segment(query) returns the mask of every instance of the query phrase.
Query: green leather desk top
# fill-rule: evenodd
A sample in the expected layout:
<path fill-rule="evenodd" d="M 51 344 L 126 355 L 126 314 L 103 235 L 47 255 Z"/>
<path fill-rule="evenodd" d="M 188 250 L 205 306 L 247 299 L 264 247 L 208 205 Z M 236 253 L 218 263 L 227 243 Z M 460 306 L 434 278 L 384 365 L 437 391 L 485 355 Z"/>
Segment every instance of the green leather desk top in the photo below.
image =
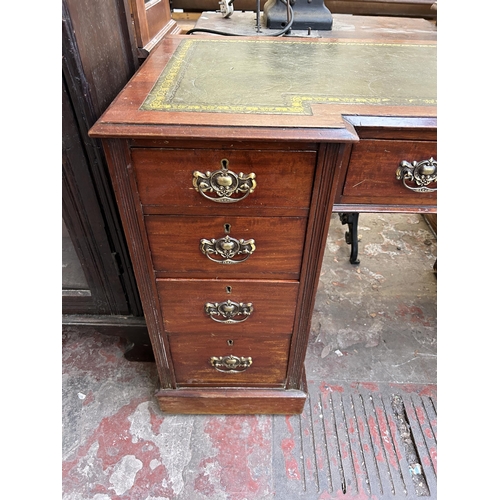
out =
<path fill-rule="evenodd" d="M 348 39 L 322 39 L 254 37 L 205 37 L 172 35 L 164 38 L 90 131 L 92 137 L 135 137 L 139 138 L 198 137 L 228 137 L 244 139 L 334 141 L 358 140 L 354 128 L 361 118 L 372 126 L 422 127 L 436 128 L 436 42 L 415 40 L 393 41 Z"/>
<path fill-rule="evenodd" d="M 158 111 L 292 115 L 311 115 L 311 104 L 322 104 L 402 106 L 436 106 L 436 45 L 423 43 L 382 43 L 363 41 L 314 41 L 235 39 L 210 39 L 186 39 L 181 42 L 166 65 L 149 94 L 140 107 L 144 111 Z"/>

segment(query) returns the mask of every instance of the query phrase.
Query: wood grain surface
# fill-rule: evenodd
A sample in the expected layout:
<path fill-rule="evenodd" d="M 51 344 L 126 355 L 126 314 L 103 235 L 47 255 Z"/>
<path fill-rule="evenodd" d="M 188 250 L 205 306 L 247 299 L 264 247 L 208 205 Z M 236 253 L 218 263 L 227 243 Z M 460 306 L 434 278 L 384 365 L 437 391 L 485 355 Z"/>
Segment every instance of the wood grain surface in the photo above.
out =
<path fill-rule="evenodd" d="M 307 215 L 309 206 L 316 159 L 316 151 L 260 151 L 258 145 L 255 150 L 191 149 L 169 149 L 135 148 L 131 150 L 140 198 L 145 213 L 178 213 L 233 214 L 244 213 L 250 210 L 254 214 L 263 212 L 276 215 L 276 208 L 281 214 L 300 215 Z M 193 173 L 197 171 L 204 174 L 221 170 L 221 160 L 227 160 L 227 168 L 235 174 L 255 174 L 256 189 L 243 200 L 232 203 L 220 203 L 208 199 L 193 187 Z M 215 194 L 209 192 L 208 196 L 218 199 Z"/>
<path fill-rule="evenodd" d="M 187 276 L 194 278 L 241 278 L 298 279 L 300 274 L 302 254 L 305 241 L 305 234 L 307 219 L 295 217 L 285 217 L 275 218 L 271 217 L 201 216 L 162 216 L 151 215 L 145 217 L 146 226 L 153 263 L 157 277 L 165 277 L 165 272 L 171 277 Z M 200 240 L 223 239 L 226 235 L 224 228 L 226 224 L 230 224 L 232 230 L 228 236 L 246 241 L 254 240 L 256 249 L 245 261 L 234 264 L 222 264 L 212 261 L 200 251 Z"/>
<path fill-rule="evenodd" d="M 271 336 L 280 333 L 292 334 L 298 290 L 298 282 L 259 280 L 236 280 L 232 279 L 210 280 L 201 280 L 187 279 L 183 280 L 157 279 L 157 285 L 166 332 L 189 334 L 207 332 L 239 335 L 252 333 L 256 338 Z M 205 303 L 222 303 L 229 300 L 236 303 L 252 304 L 252 311 L 249 317 L 242 322 L 225 324 L 213 320 L 205 311 Z M 224 318 L 214 316 L 220 320 Z"/>
<path fill-rule="evenodd" d="M 356 203 L 404 204 L 413 205 L 423 204 L 432 205 L 436 203 L 437 192 L 428 193 L 414 192 L 404 186 L 401 180 L 396 180 L 396 171 L 401 161 L 418 162 L 432 158 L 437 161 L 437 143 L 429 141 L 401 141 L 363 140 L 352 147 L 347 173 L 341 196 L 341 202 Z M 437 187 L 433 183 L 430 188 Z"/>
<path fill-rule="evenodd" d="M 256 338 L 252 336 L 245 336 L 208 333 L 193 335 L 170 335 L 169 339 L 177 382 L 178 386 L 204 385 L 227 386 L 254 386 L 283 387 L 285 382 L 287 364 L 290 341 L 290 336 L 283 335 L 264 338 Z M 246 370 L 240 373 L 220 372 L 213 367 L 210 362 L 211 357 L 229 356 L 230 354 L 239 357 L 252 357 L 252 363 Z M 234 345 L 228 346 L 227 339 L 234 340 Z"/>

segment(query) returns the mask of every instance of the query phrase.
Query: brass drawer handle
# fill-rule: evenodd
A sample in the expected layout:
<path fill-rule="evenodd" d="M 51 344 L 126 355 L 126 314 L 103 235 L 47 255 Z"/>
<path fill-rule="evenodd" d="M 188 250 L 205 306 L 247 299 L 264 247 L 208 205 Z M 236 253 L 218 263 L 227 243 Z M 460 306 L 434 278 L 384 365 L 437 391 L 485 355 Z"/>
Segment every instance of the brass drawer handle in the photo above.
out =
<path fill-rule="evenodd" d="M 228 356 L 214 357 L 210 357 L 210 362 L 213 367 L 217 370 L 221 372 L 231 373 L 235 373 L 242 372 L 246 370 L 251 366 L 252 362 L 252 357 L 238 357 L 231 355 Z"/>
<path fill-rule="evenodd" d="M 193 185 L 196 191 L 209 200 L 220 203 L 232 203 L 240 201 L 244 199 L 255 190 L 257 184 L 255 180 L 256 176 L 254 173 L 247 174 L 241 173 L 237 174 L 228 169 L 229 161 L 224 158 L 221 162 L 222 169 L 212 172 L 208 171 L 204 173 L 197 171 L 193 171 Z"/>
<path fill-rule="evenodd" d="M 233 264 L 240 263 L 246 260 L 256 250 L 255 241 L 252 239 L 246 240 L 240 239 L 238 240 L 229 236 L 217 239 L 200 239 L 200 249 L 203 254 L 212 261 L 222 264 Z"/>
<path fill-rule="evenodd" d="M 405 187 L 415 192 L 433 192 L 437 191 L 437 188 L 429 188 L 428 185 L 433 182 L 437 182 L 437 161 L 431 157 L 429 160 L 419 161 L 421 162 L 414 161 L 411 163 L 405 160 L 401 161 L 397 170 L 396 171 L 396 178 L 402 181 Z M 406 183 L 407 181 L 415 183 L 415 186 L 411 186 Z"/>
<path fill-rule="evenodd" d="M 229 324 L 240 323 L 247 320 L 253 312 L 253 303 L 239 303 L 228 300 L 226 302 L 220 303 L 205 303 L 205 311 L 210 317 L 213 320 L 220 323 Z"/>

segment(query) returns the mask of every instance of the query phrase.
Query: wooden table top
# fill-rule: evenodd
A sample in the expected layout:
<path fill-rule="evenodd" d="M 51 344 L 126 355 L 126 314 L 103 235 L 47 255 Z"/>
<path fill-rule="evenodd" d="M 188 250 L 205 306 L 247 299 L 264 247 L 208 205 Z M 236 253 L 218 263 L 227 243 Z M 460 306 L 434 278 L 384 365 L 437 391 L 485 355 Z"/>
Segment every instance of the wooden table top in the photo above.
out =
<path fill-rule="evenodd" d="M 122 137 L 132 134 L 139 137 L 196 136 L 207 133 L 208 126 L 215 135 L 251 138 L 294 138 L 298 140 L 356 140 L 355 134 L 345 120 L 345 116 L 362 116 L 436 123 L 436 42 L 432 40 L 395 40 L 285 37 L 280 38 L 261 36 L 243 37 L 184 36 L 174 35 L 164 39 L 117 98 L 91 130 L 90 135 L 96 137 Z"/>

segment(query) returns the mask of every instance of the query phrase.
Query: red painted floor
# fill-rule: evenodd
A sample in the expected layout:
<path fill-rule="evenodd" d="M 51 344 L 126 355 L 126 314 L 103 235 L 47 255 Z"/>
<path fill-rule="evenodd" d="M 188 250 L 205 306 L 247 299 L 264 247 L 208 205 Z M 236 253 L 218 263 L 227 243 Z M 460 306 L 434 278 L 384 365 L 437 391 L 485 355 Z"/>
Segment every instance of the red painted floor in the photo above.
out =
<path fill-rule="evenodd" d="M 63 498 L 101 500 L 220 499 L 355 499 L 422 498 L 417 494 L 423 490 L 427 498 L 436 498 L 437 454 L 437 398 L 435 385 L 342 382 L 334 384 L 314 381 L 309 384 L 309 398 L 302 416 L 196 416 L 162 415 L 153 397 L 157 381 L 153 363 L 131 363 L 121 357 L 123 346 L 116 338 L 74 333 L 65 333 L 64 348 L 66 409 L 72 409 L 64 418 L 65 456 L 63 464 Z M 397 413 L 392 408 L 396 397 L 404 403 L 406 428 L 401 428 Z M 406 449 L 405 436 L 415 449 L 413 454 Z"/>
<path fill-rule="evenodd" d="M 436 498 L 437 458 L 436 330 L 436 279 L 432 270 L 436 246 L 435 237 L 420 216 L 367 215 L 360 219 L 360 266 L 348 264 L 349 249 L 342 240 L 345 229 L 333 216 L 306 363 L 310 396 L 302 416 L 189 416 L 161 414 L 154 397 L 158 382 L 154 363 L 129 362 L 123 357 L 124 343 L 118 338 L 66 329 L 63 334 L 63 451 L 62 500 L 208 500 L 393 499 Z"/>

